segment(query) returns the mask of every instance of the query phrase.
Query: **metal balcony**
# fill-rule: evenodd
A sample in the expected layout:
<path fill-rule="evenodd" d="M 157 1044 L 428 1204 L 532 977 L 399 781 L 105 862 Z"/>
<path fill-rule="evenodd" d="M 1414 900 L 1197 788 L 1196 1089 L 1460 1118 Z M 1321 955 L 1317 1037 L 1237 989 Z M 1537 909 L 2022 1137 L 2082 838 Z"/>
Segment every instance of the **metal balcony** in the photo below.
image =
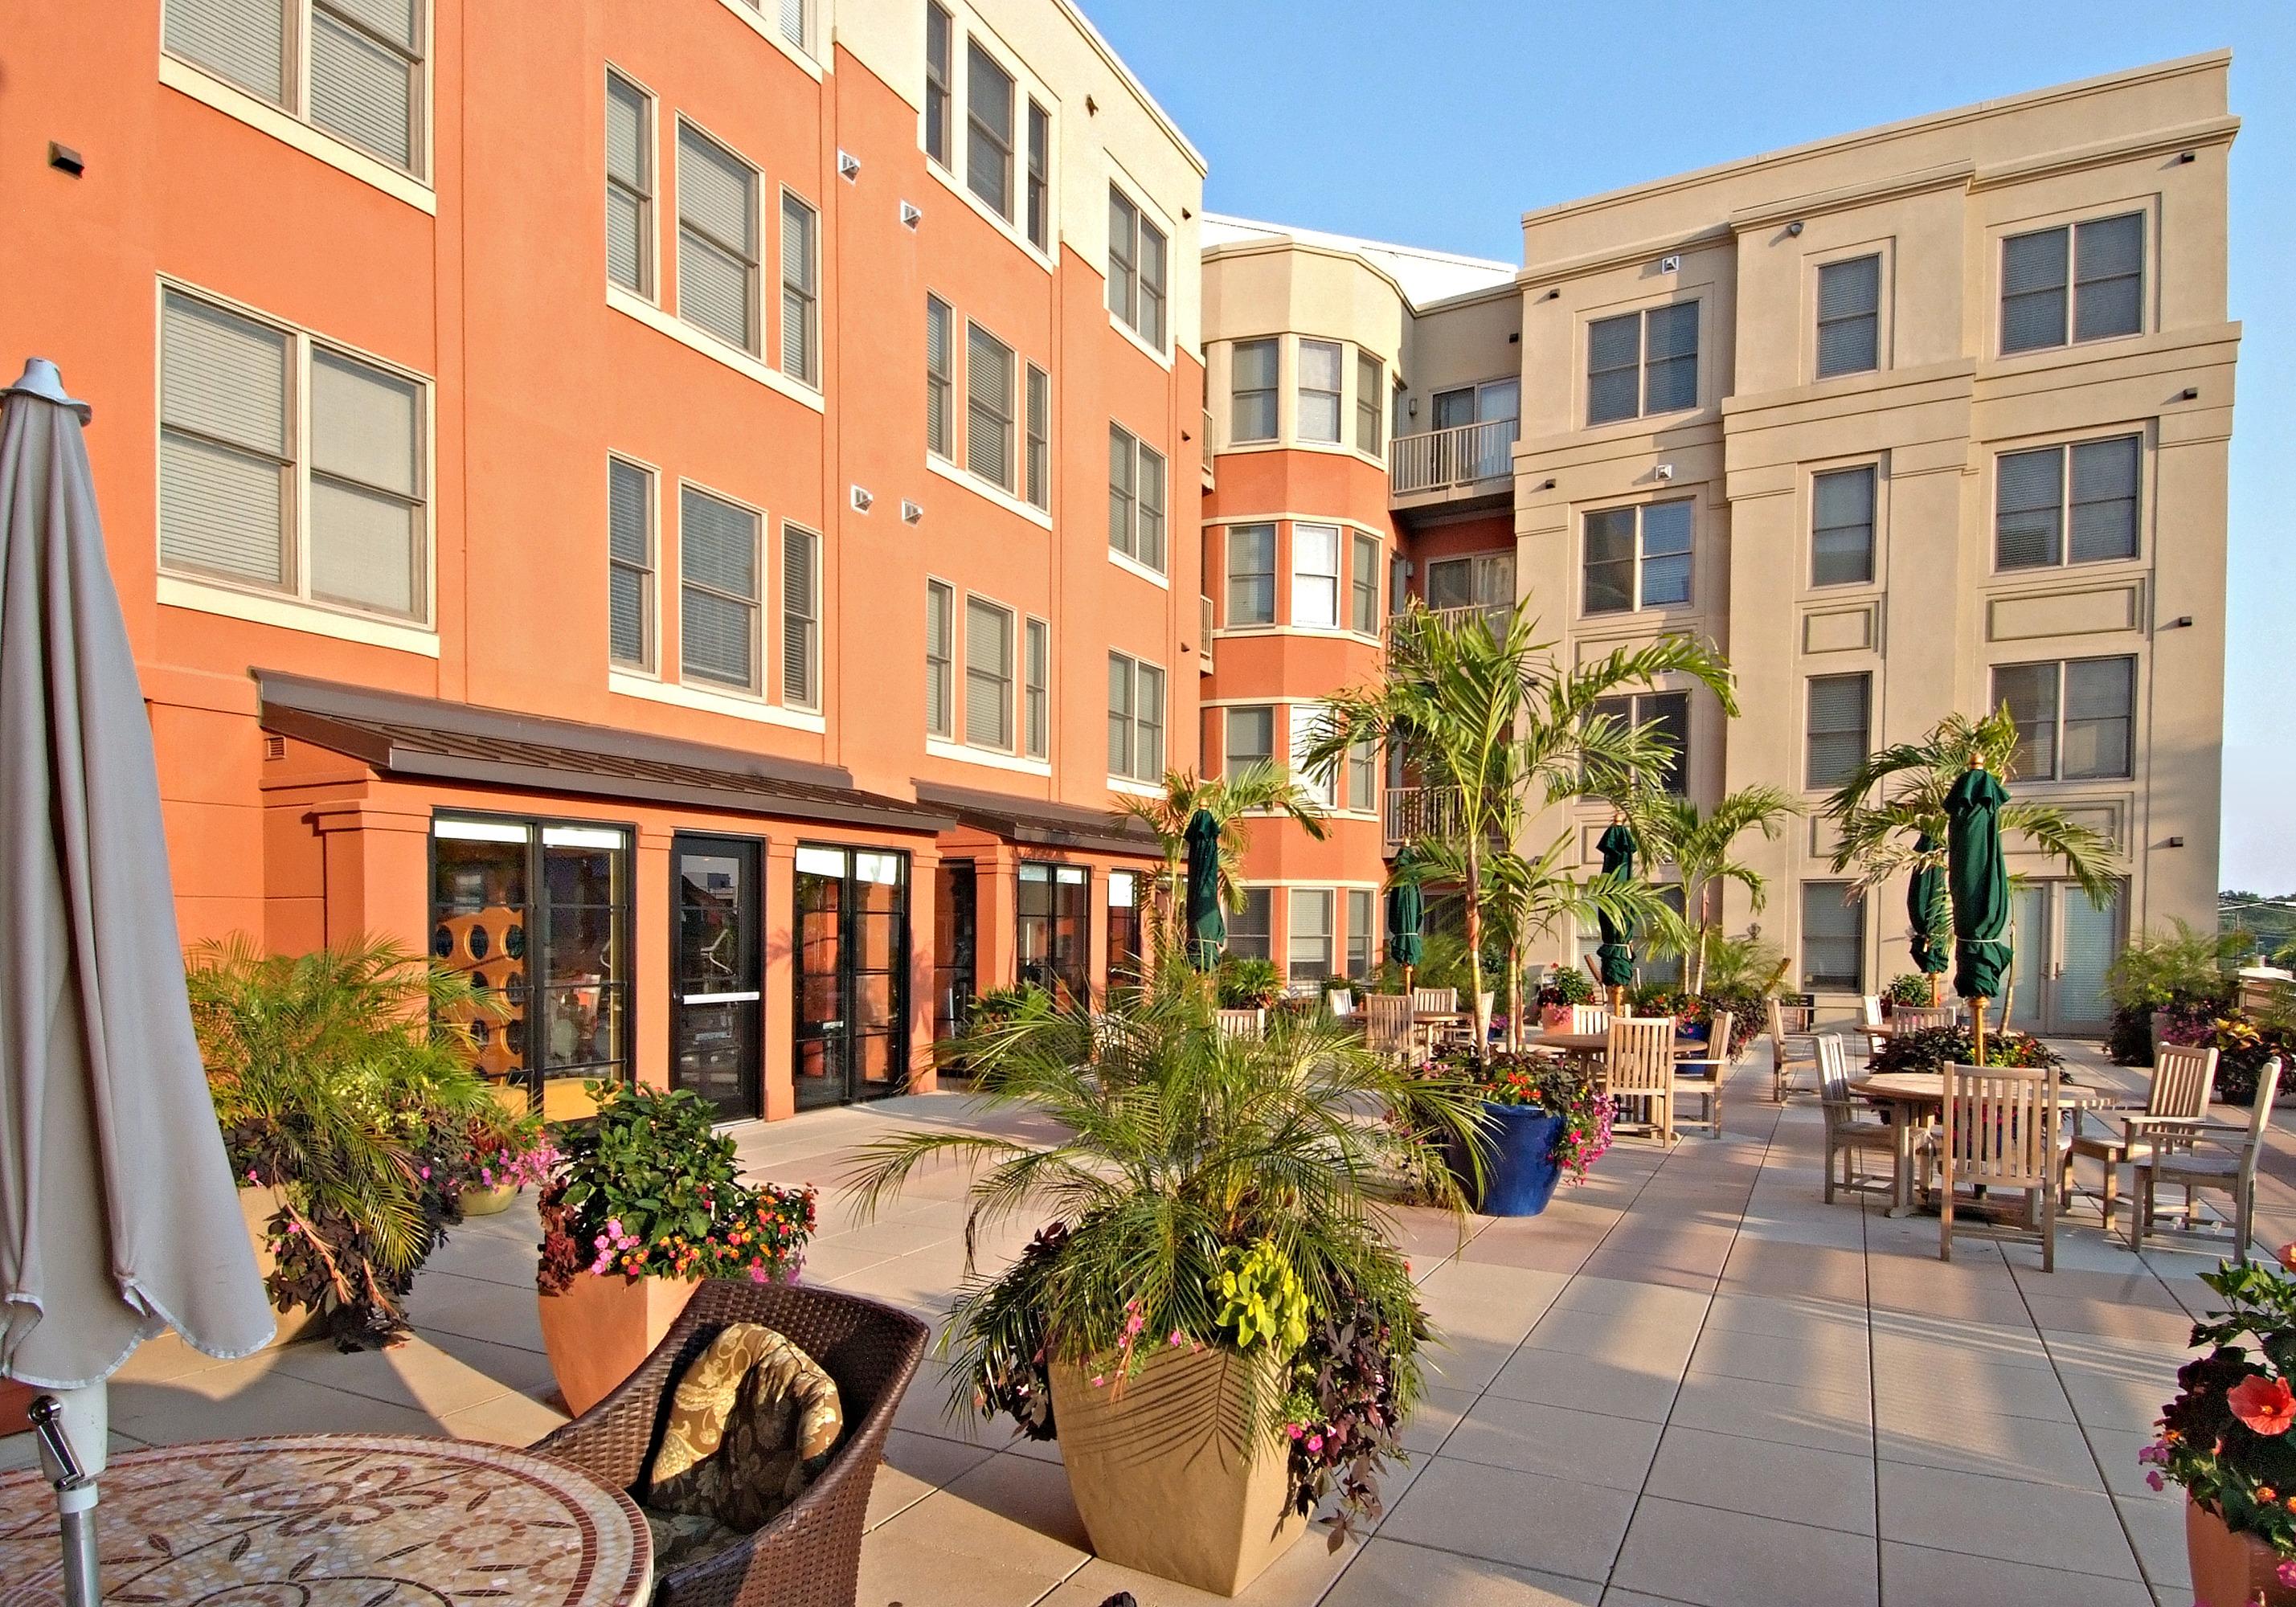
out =
<path fill-rule="evenodd" d="M 1513 471 L 1513 448 L 1520 434 L 1520 419 L 1507 418 L 1394 438 L 1390 445 L 1390 488 L 1392 495 L 1402 496 L 1477 487 L 1509 478 Z"/>
<path fill-rule="evenodd" d="M 1447 837 L 1456 826 L 1458 801 L 1456 788 L 1431 787 L 1388 787 L 1384 791 L 1382 816 L 1385 842 L 1390 850 L 1420 837 Z"/>

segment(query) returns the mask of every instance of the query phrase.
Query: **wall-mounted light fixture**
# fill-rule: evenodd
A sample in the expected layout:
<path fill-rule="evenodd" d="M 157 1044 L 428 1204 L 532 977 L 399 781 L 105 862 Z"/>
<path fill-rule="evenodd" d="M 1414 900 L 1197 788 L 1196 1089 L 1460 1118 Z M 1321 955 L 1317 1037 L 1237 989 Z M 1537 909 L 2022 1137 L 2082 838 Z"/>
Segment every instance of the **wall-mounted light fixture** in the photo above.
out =
<path fill-rule="evenodd" d="M 920 523 L 924 516 L 924 510 L 922 504 L 914 501 L 905 499 L 902 504 L 902 517 L 905 523 L 913 526 Z"/>
<path fill-rule="evenodd" d="M 1656 480 L 1661 482 L 1670 482 L 1675 477 L 1675 467 L 1669 463 L 1657 464 L 1654 471 Z"/>
<path fill-rule="evenodd" d="M 1799 237 L 1804 231 L 1804 223 L 1798 219 L 1788 223 L 1784 232 L 1791 237 Z"/>
<path fill-rule="evenodd" d="M 2181 391 L 2179 399 L 2186 401 L 2198 400 L 2200 394 L 2198 387 L 2187 387 Z"/>
<path fill-rule="evenodd" d="M 861 168 L 860 160 L 840 148 L 837 155 L 838 170 L 841 177 L 849 181 L 857 180 Z"/>
<path fill-rule="evenodd" d="M 900 204 L 899 217 L 902 225 L 913 231 L 918 229 L 922 215 L 922 209 L 914 203 L 905 200 Z"/>
<path fill-rule="evenodd" d="M 2166 839 L 2163 846 L 2170 849 L 2183 849 L 2185 845 L 2185 839 L 2180 835 L 2169 837 Z"/>
<path fill-rule="evenodd" d="M 856 483 L 850 488 L 850 502 L 854 512 L 866 514 L 873 505 L 873 493 Z"/>
<path fill-rule="evenodd" d="M 1660 259 L 1659 266 L 1659 272 L 1669 274 L 1678 272 L 1681 263 L 1680 255 L 1668 255 Z"/>
<path fill-rule="evenodd" d="M 1558 482 L 1554 478 L 1549 478 L 1541 483 L 1538 488 L 1542 491 L 1556 489 Z"/>
<path fill-rule="evenodd" d="M 2196 160 L 2196 152 L 2189 150 L 2180 152 L 2177 160 L 2179 164 L 2188 164 Z"/>
<path fill-rule="evenodd" d="M 2194 617 L 2190 615 L 2180 615 L 2167 622 L 2167 628 L 2188 628 L 2194 626 Z"/>
<path fill-rule="evenodd" d="M 1561 292 L 1559 287 L 1550 287 L 1540 300 L 1549 300 L 1559 299 Z"/>

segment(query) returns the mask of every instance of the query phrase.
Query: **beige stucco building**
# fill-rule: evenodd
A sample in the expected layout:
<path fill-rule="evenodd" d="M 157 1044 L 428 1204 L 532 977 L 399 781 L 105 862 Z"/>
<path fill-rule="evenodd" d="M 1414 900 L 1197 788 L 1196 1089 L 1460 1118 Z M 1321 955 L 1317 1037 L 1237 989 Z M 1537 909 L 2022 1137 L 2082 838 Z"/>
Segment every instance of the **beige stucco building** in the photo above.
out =
<path fill-rule="evenodd" d="M 1767 783 L 1814 804 L 1866 753 L 2005 701 L 2028 731 L 2015 791 L 2057 803 L 2114 836 L 2128 865 L 2118 902 L 2101 911 L 2022 854 L 2014 1010 L 2051 1031 L 2096 1025 L 2102 971 L 2126 932 L 2176 917 L 2210 922 L 2218 869 L 2228 448 L 2239 329 L 2226 313 L 2226 165 L 2238 122 L 2226 111 L 2229 54 L 2219 52 L 1956 110 L 1718 166 L 1526 215 L 1521 268 L 1267 225 L 1207 218 L 1202 296 L 1210 416 L 1205 572 L 1217 619 L 1202 732 L 1207 764 L 1283 744 L 1298 710 L 1376 664 L 1378 618 L 1360 611 L 1369 585 L 1382 612 L 1408 593 L 1449 607 L 1527 597 L 1561 654 L 1579 659 L 1669 631 L 1710 636 L 1736 668 L 1742 715 L 1728 722 L 1710 693 L 1660 688 L 1635 711 L 1682 736 L 1682 785 L 1699 800 Z M 1367 962 L 1374 944 L 1347 916 L 1426 799 L 1384 775 L 1332 801 L 1366 824 L 1321 844 L 1270 825 L 1258 834 L 1247 878 L 1269 892 L 1244 924 L 1296 978 Z M 1908 967 L 1901 887 L 1864 905 L 1848 898 L 1815 819 L 1748 851 L 1770 881 L 1767 907 L 1727 911 L 1782 944 L 1803 988 L 1842 1003 Z"/>

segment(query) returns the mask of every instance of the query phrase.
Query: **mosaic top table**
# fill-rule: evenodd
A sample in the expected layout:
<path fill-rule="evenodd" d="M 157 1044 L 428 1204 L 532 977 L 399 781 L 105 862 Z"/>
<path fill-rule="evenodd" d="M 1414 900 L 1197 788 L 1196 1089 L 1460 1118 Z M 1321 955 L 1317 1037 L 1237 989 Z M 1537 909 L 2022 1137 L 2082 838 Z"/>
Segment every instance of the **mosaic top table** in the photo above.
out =
<path fill-rule="evenodd" d="M 114 1455 L 102 1479 L 97 1532 L 106 1603 L 293 1604 L 297 1607 L 423 1607 L 470 1602 L 490 1607 L 637 1607 L 651 1593 L 653 1559 L 646 1525 L 628 1496 L 560 1461 L 504 1447 L 406 1436 L 316 1435 L 197 1443 Z M 35 1468 L 0 1477 L 0 1573 L 12 1604 L 62 1601 L 61 1560 L 52 1488 Z"/>

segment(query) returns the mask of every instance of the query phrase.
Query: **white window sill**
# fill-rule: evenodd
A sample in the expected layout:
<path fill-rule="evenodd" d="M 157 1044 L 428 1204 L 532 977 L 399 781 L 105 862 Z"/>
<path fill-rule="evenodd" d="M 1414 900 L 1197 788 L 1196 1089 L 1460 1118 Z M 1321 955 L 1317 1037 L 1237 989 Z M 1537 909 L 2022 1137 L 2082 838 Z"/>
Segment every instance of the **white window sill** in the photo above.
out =
<path fill-rule="evenodd" d="M 1383 637 L 1375 634 L 1366 634 L 1345 627 L 1258 623 L 1245 625 L 1216 627 L 1211 634 L 1215 640 L 1227 637 L 1292 636 L 1341 640 L 1375 647 L 1383 645 Z"/>
<path fill-rule="evenodd" d="M 660 307 L 610 282 L 606 288 L 607 306 L 741 374 L 783 395 L 819 414 L 825 414 L 825 401 L 822 392 L 791 379 L 751 354 L 743 352 L 665 312 Z"/>
<path fill-rule="evenodd" d="M 1023 253 L 1032 263 L 1049 275 L 1055 271 L 1055 263 L 1047 252 L 1038 250 L 1013 221 L 1007 220 L 980 199 L 961 178 L 928 156 L 925 162 L 928 172 L 940 185 Z M 1025 176 L 1015 165 L 1015 192 L 1021 190 Z M 1057 234 L 1048 220 L 1048 234 L 1057 240 Z M 964 134 L 962 127 L 955 128 L 953 137 Z"/>
<path fill-rule="evenodd" d="M 440 657 L 439 638 L 435 629 L 407 622 L 344 610 L 288 596 L 247 590 L 165 573 L 157 577 L 156 601 L 160 604 L 434 658 Z"/>
<path fill-rule="evenodd" d="M 1168 346 L 1162 348 L 1150 343 L 1112 310 L 1109 308 L 1108 316 L 1111 328 L 1128 343 L 1168 372 L 1173 368 L 1174 357 Z M 1170 309 L 1168 297 L 1167 308 L 1168 322 Z"/>
<path fill-rule="evenodd" d="M 1111 547 L 1108 551 L 1109 561 L 1117 568 L 1139 578 L 1162 589 L 1169 591 L 1169 581 L 1167 576 Z"/>
<path fill-rule="evenodd" d="M 960 743 L 946 739 L 928 736 L 925 751 L 931 757 L 995 769 L 1049 778 L 1053 771 L 1049 761 L 1031 758 Z"/>
<path fill-rule="evenodd" d="M 434 189 L 412 176 L 190 63 L 163 53 L 159 63 L 160 82 L 434 217 L 438 208 Z"/>
<path fill-rule="evenodd" d="M 685 685 L 665 682 L 642 673 L 616 669 L 609 671 L 608 686 L 611 692 L 673 706 L 821 734 L 826 733 L 826 719 L 821 715 L 790 709 L 735 693 L 722 693 Z"/>
<path fill-rule="evenodd" d="M 1050 513 L 1008 493 L 954 463 L 928 451 L 925 465 L 929 471 L 960 486 L 997 506 L 1049 531 L 1054 528 Z"/>
<path fill-rule="evenodd" d="M 817 83 L 825 76 L 823 66 L 790 42 L 757 11 L 737 0 L 720 0 L 720 4 L 747 27 L 783 53 Z"/>
<path fill-rule="evenodd" d="M 1165 796 L 1164 789 L 1160 785 L 1134 779 L 1111 775 L 1106 779 L 1109 791 L 1123 795 L 1145 799 L 1160 799 Z"/>

